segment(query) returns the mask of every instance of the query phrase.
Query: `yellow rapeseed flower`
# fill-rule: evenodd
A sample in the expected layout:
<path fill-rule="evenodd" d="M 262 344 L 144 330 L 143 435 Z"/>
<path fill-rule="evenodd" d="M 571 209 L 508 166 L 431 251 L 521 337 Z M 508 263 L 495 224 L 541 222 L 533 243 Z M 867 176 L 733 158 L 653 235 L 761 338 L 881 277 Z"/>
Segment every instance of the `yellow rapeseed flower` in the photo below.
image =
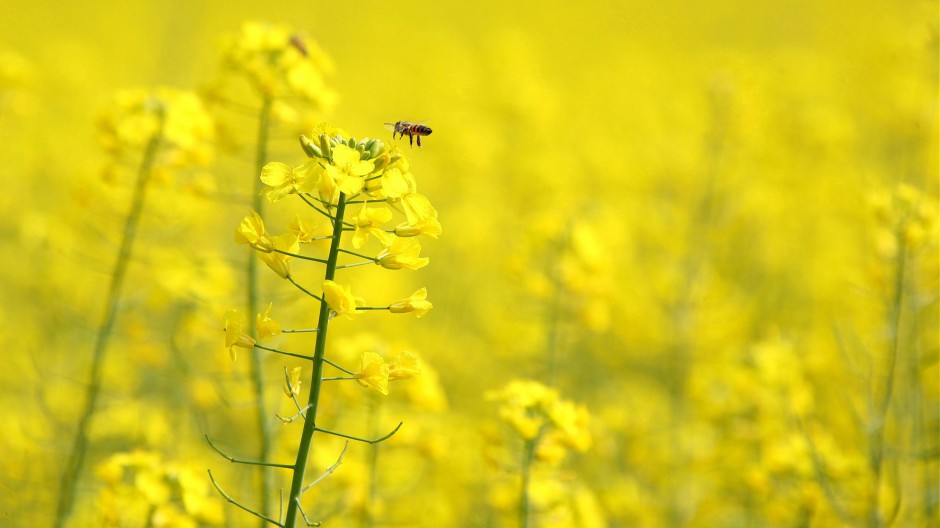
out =
<path fill-rule="evenodd" d="M 299 395 L 301 386 L 301 378 L 302 367 L 293 367 L 290 372 L 284 386 L 285 394 L 290 397 Z"/>
<path fill-rule="evenodd" d="M 225 344 L 229 349 L 232 361 L 237 361 L 237 356 L 235 350 L 236 347 L 250 349 L 254 347 L 256 340 L 241 331 L 244 325 L 244 319 L 240 312 L 233 308 L 226 311 L 223 317 L 223 327 L 225 334 Z"/>
<path fill-rule="evenodd" d="M 236 229 L 235 234 L 235 242 L 241 244 L 247 244 L 256 249 L 266 252 L 270 252 L 274 247 L 274 242 L 266 230 L 262 219 L 257 212 L 251 210 L 251 213 L 244 218 Z"/>
<path fill-rule="evenodd" d="M 287 164 L 279 162 L 268 162 L 262 169 L 260 179 L 267 187 L 262 193 L 272 202 L 276 202 L 289 194 L 310 192 L 314 187 L 316 180 L 310 177 L 310 168 L 308 164 L 295 168 Z"/>
<path fill-rule="evenodd" d="M 419 375 L 421 371 L 419 359 L 416 355 L 408 351 L 404 351 L 395 358 L 389 366 L 389 380 L 392 381 L 407 379 Z"/>
<path fill-rule="evenodd" d="M 312 223 L 302 219 L 298 213 L 293 221 L 288 225 L 288 230 L 297 236 L 299 242 L 304 243 L 308 243 L 314 238 L 317 225 L 316 223 Z"/>
<path fill-rule="evenodd" d="M 362 247 L 367 241 L 370 235 L 375 236 L 383 245 L 387 245 L 391 244 L 392 235 L 378 227 L 392 219 L 393 213 L 388 208 L 384 207 L 375 208 L 373 207 L 363 206 L 355 220 L 355 231 L 352 238 L 352 243 L 353 247 L 358 248 Z"/>
<path fill-rule="evenodd" d="M 427 292 L 426 288 L 421 288 L 409 297 L 395 302 L 390 305 L 389 310 L 392 313 L 413 313 L 419 318 L 426 314 L 434 306 L 430 302 L 426 300 L 427 296 Z"/>
<path fill-rule="evenodd" d="M 344 315 L 348 318 L 352 319 L 356 314 L 356 308 L 364 303 L 363 299 L 355 297 L 352 293 L 350 286 L 343 286 L 331 280 L 325 280 L 322 285 L 324 297 L 331 310 L 338 315 Z"/>
<path fill-rule="evenodd" d="M 348 195 L 352 195 L 361 191 L 364 185 L 363 177 L 371 172 L 374 166 L 372 161 L 363 161 L 359 151 L 343 144 L 338 144 L 332 150 L 332 162 L 326 166 L 326 174 L 340 191 Z"/>
<path fill-rule="evenodd" d="M 366 352 L 362 354 L 361 363 L 361 369 L 357 372 L 353 376 L 361 386 L 373 388 L 384 395 L 388 395 L 388 386 L 390 370 L 389 366 L 381 356 L 374 352 Z"/>
<path fill-rule="evenodd" d="M 426 257 L 419 257 L 421 246 L 414 238 L 400 238 L 396 237 L 393 242 L 378 254 L 376 263 L 387 269 L 395 270 L 404 269 L 416 270 L 427 265 L 430 259 Z"/>
<path fill-rule="evenodd" d="M 256 317 L 256 324 L 258 335 L 261 339 L 279 334 L 282 332 L 282 328 L 278 322 L 270 318 L 269 314 L 273 306 L 273 302 L 271 302 L 263 315 L 259 313 Z"/>
<path fill-rule="evenodd" d="M 270 252 L 259 252 L 258 255 L 260 259 L 280 276 L 285 279 L 290 276 L 289 256 L 278 252 L 272 251 Z M 299 252 L 299 240 L 295 234 L 289 232 L 273 237 L 274 247 L 281 251 L 295 254 Z"/>

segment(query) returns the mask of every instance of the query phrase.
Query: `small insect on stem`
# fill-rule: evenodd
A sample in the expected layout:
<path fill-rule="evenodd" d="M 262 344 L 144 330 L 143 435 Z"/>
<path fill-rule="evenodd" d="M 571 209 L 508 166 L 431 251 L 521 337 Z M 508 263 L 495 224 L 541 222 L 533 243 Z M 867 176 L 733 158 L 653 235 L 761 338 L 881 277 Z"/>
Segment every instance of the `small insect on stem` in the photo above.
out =
<path fill-rule="evenodd" d="M 300 34 L 292 34 L 289 41 L 290 45 L 294 47 L 302 56 L 307 57 L 309 54 L 303 38 Z"/>
<path fill-rule="evenodd" d="M 429 127 L 421 124 L 413 123 L 406 121 L 398 121 L 394 123 L 385 123 L 386 128 L 393 131 L 393 140 L 396 134 L 403 138 L 406 134 L 409 138 L 409 144 L 413 146 L 415 138 L 417 139 L 417 144 L 420 149 L 421 145 L 421 136 L 426 136 L 432 134 L 432 129 Z"/>

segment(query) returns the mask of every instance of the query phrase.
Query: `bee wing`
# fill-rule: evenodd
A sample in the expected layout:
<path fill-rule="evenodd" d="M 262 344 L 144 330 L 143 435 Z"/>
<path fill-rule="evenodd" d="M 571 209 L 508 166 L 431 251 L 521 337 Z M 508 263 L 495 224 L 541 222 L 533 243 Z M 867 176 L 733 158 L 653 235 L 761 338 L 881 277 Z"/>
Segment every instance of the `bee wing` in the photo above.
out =
<path fill-rule="evenodd" d="M 394 131 L 395 131 L 395 123 L 384 123 L 384 127 L 389 130 Z"/>

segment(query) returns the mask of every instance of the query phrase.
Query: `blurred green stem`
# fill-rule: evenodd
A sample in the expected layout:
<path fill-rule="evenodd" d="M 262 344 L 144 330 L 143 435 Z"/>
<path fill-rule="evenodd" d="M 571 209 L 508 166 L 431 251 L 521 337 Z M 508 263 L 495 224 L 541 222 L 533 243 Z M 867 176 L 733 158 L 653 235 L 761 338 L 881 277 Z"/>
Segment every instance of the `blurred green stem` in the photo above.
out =
<path fill-rule="evenodd" d="M 259 461 L 267 462 L 270 458 L 272 439 L 272 431 L 270 419 L 268 415 L 264 389 L 262 350 L 254 347 L 251 352 L 251 373 L 257 404 L 257 413 L 260 435 Z M 253 210 L 263 217 L 262 183 L 259 176 L 267 160 L 267 148 L 272 100 L 266 96 L 263 100 L 259 114 L 252 204 Z M 259 287 L 258 259 L 252 254 L 248 258 L 247 275 L 248 282 L 247 295 L 247 310 L 249 321 L 249 335 L 257 340 L 257 332 L 255 315 L 259 312 Z M 260 488 L 261 504 L 261 512 L 267 516 L 269 512 L 269 497 L 274 487 L 274 475 L 270 467 L 262 467 Z"/>
<path fill-rule="evenodd" d="M 107 292 L 105 310 L 95 339 L 88 385 L 86 389 L 85 406 L 81 414 L 73 442 L 72 448 L 67 459 L 61 482 L 55 524 L 56 528 L 64 526 L 72 511 L 75 500 L 75 489 L 83 468 L 88 447 L 88 428 L 95 411 L 100 392 L 102 371 L 104 364 L 104 358 L 113 329 L 123 285 L 144 203 L 147 185 L 151 176 L 153 164 L 162 139 L 161 133 L 157 133 L 150 139 L 145 148 L 139 169 L 129 212 L 124 224 L 123 235 Z M 162 130 L 162 114 L 160 128 Z"/>
<path fill-rule="evenodd" d="M 885 438 L 887 422 L 893 394 L 896 374 L 896 366 L 900 347 L 901 329 L 901 317 L 903 297 L 906 256 L 905 243 L 903 233 L 898 232 L 896 236 L 898 241 L 898 253 L 895 265 L 891 296 L 887 323 L 890 339 L 883 391 L 874 407 L 869 436 L 869 468 L 873 474 L 868 525 L 872 528 L 880 528 L 883 524 L 881 505 L 881 490 L 885 449 Z M 877 388 L 872 386 L 872 397 L 877 398 Z"/>
<path fill-rule="evenodd" d="M 530 440 L 525 440 L 523 448 L 523 456 L 520 469 L 521 482 L 520 491 L 519 516 L 519 524 L 520 528 L 528 528 L 530 515 L 529 515 L 531 506 L 530 503 L 529 491 L 531 471 L 531 466 L 539 436 L 537 436 Z"/>
<path fill-rule="evenodd" d="M 312 448 L 321 387 L 328 326 L 330 318 L 330 308 L 326 302 L 321 301 L 318 319 L 318 325 L 308 401 L 308 407 L 294 467 L 286 514 L 283 527 L 292 528 L 296 523 L 302 493 L 306 467 L 309 453 Z M 334 280 L 341 239 L 346 202 L 346 195 L 340 192 L 334 215 L 332 238 L 325 271 L 324 280 Z"/>

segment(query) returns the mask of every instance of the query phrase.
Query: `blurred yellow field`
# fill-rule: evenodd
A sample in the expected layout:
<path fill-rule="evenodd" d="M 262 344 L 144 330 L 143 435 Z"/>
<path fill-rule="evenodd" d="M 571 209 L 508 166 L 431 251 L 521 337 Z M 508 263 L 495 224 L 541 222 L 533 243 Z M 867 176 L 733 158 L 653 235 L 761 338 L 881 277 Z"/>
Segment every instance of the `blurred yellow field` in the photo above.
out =
<path fill-rule="evenodd" d="M 354 3 L 156 2 L 98 5 L 14 1 L 0 11 L 0 205 L 8 214 L 0 229 L 5 355 L 0 446 L 0 526 L 110 527 L 317 526 L 339 527 L 924 527 L 940 525 L 940 157 L 940 9 L 935 2 L 611 2 L 469 3 L 403 1 Z"/>

